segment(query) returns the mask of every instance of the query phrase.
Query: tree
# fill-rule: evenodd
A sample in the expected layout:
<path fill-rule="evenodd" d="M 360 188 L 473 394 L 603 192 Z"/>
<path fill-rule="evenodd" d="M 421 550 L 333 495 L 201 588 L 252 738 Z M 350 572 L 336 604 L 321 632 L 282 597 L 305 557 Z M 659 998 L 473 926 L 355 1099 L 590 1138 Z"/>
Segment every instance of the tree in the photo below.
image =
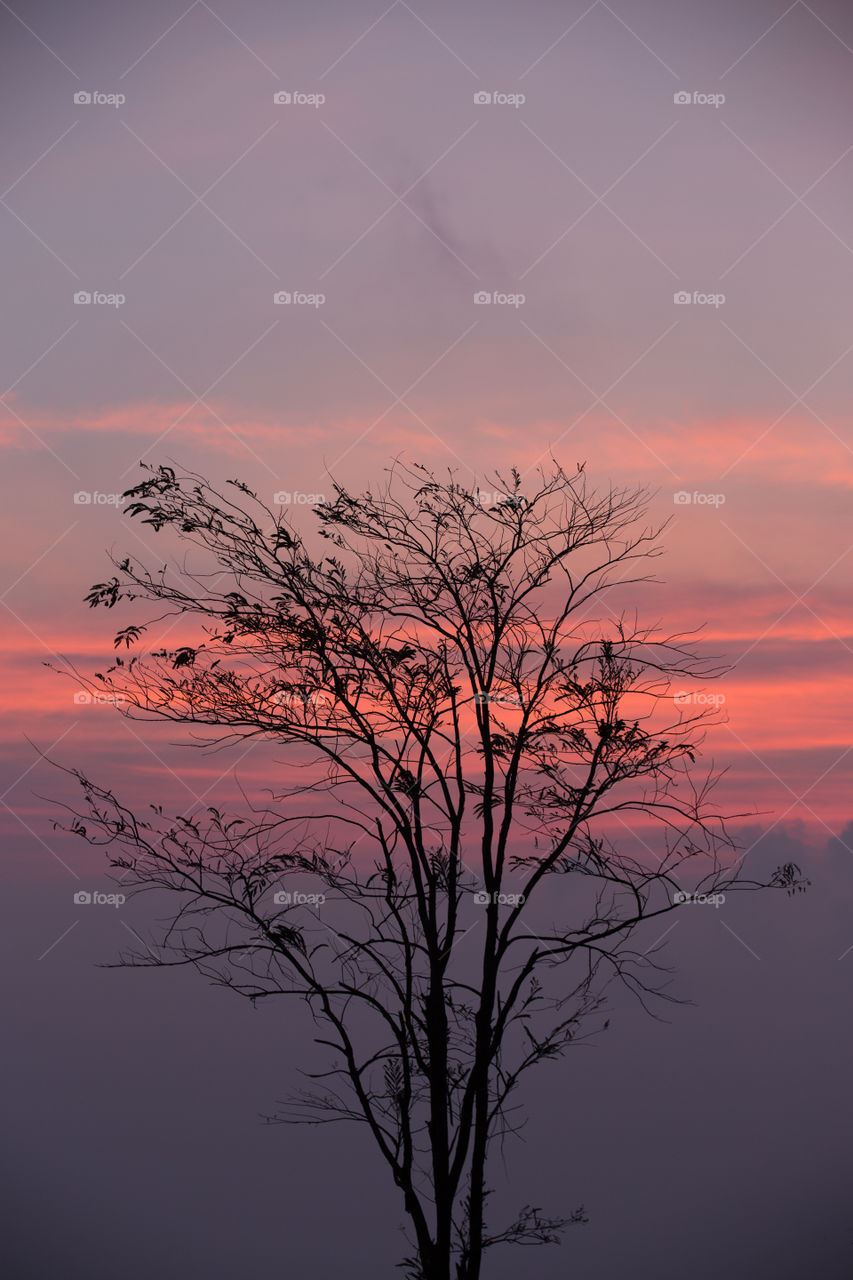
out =
<path fill-rule="evenodd" d="M 223 494 L 200 477 L 159 466 L 127 493 L 127 513 L 158 531 L 171 530 L 202 562 L 153 572 L 127 557 L 86 597 L 93 608 L 141 599 L 162 606 L 157 620 L 127 625 L 114 639 L 128 651 L 165 618 L 193 624 L 192 643 L 121 657 L 86 686 L 109 691 L 126 715 L 213 727 L 215 744 L 263 737 L 287 748 L 295 779 L 231 819 L 218 808 L 170 816 L 157 804 L 144 817 L 75 768 L 85 798 L 68 828 L 109 850 L 110 863 L 134 889 L 168 891 L 175 909 L 148 951 L 123 957 L 123 964 L 188 964 L 253 1001 L 284 995 L 308 1002 L 329 1067 L 276 1118 L 314 1123 L 348 1120 L 366 1125 L 400 1192 L 411 1230 L 410 1255 L 400 1264 L 412 1280 L 480 1280 L 487 1250 L 501 1243 L 554 1243 L 567 1223 L 585 1220 L 582 1208 L 561 1219 L 528 1204 L 505 1227 L 487 1216 L 489 1155 L 521 1126 L 515 1092 L 532 1069 L 607 1026 L 603 1015 L 612 983 L 623 983 L 645 1004 L 667 995 L 655 946 L 642 951 L 633 942 L 642 925 L 678 909 L 689 874 L 695 895 L 762 887 L 801 888 L 798 867 L 786 864 L 764 885 L 742 877 L 723 815 L 712 804 L 713 768 L 700 776 L 695 759 L 710 712 L 673 704 L 673 679 L 705 679 L 720 671 L 700 657 L 691 633 L 665 637 L 609 607 L 613 592 L 654 580 L 634 567 L 660 553 L 660 531 L 643 525 L 648 498 L 642 488 L 591 492 L 583 466 L 569 477 L 555 462 L 526 493 L 516 470 L 490 496 L 397 462 L 378 492 L 354 496 L 335 483 L 333 501 L 320 503 L 317 547 L 238 480 Z M 631 815 L 642 827 L 630 846 L 614 838 L 616 821 Z"/>

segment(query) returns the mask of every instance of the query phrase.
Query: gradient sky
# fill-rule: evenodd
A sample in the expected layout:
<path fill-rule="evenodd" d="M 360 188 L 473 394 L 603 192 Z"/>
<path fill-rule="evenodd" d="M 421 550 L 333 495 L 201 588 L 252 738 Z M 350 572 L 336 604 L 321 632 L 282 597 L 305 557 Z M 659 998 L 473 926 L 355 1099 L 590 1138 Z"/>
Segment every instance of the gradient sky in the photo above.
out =
<path fill-rule="evenodd" d="M 798 967 L 784 953 L 789 908 L 745 916 L 729 939 L 716 921 L 691 928 L 682 961 L 723 1029 L 619 1032 L 653 1099 L 669 1052 L 707 1093 L 682 1104 L 712 1122 L 716 1087 L 737 1114 L 739 1050 L 756 1018 L 769 1038 L 751 1060 L 779 1070 L 771 1032 L 790 992 L 807 1038 L 842 998 L 853 935 L 851 892 L 853 434 L 850 427 L 853 314 L 853 12 L 842 0 L 651 0 L 544 3 L 331 0 L 287 6 L 258 0 L 45 3 L 0 3 L 0 98 L 5 122 L 0 217 L 5 326 L 0 356 L 0 445 L 6 482 L 0 564 L 6 711 L 0 741 L 6 862 L 17 905 L 7 902 L 15 962 L 29 969 L 32 1007 L 61 1015 L 55 982 L 71 984 L 91 1033 L 103 997 L 148 1026 L 183 1027 L 189 990 L 93 976 L 90 964 L 122 945 L 115 922 L 76 926 L 70 891 L 102 870 L 96 856 L 57 837 L 43 795 L 58 786 L 31 744 L 142 799 L 220 795 L 234 761 L 187 755 L 175 730 L 130 726 L 107 707 L 74 705 L 74 685 L 42 667 L 63 657 L 89 670 L 110 653 L 114 619 L 83 606 L 85 590 L 110 572 L 104 551 L 162 553 L 107 500 L 136 481 L 140 459 L 244 480 L 270 500 L 275 492 L 331 493 L 330 473 L 353 490 L 374 480 L 399 452 L 492 490 L 492 469 L 530 471 L 552 451 L 569 472 L 582 459 L 593 483 L 648 483 L 656 520 L 672 517 L 654 584 L 636 597 L 641 616 L 679 631 L 706 623 L 707 648 L 732 668 L 716 686 L 728 715 L 706 746 L 726 774 L 725 807 L 756 814 L 742 835 L 771 866 L 793 851 L 822 882 L 821 898 L 799 912 Z M 729 1113 L 730 1230 L 744 1247 L 739 1258 L 690 1259 L 693 1275 L 788 1275 L 780 1266 L 824 1214 L 834 1233 L 823 1274 L 839 1277 L 852 1228 L 829 1193 L 816 1194 L 809 1230 L 777 1255 L 767 1243 L 776 1184 L 768 1173 L 755 1227 L 737 1195 L 749 1189 L 750 1119 Z M 648 1276 L 683 1276 L 686 1257 L 656 1248 L 662 1227 L 633 1204 L 627 1185 L 599 1208 L 647 1240 Z M 199 1038 L 179 1041 L 178 1059 L 206 1064 L 222 1020 L 242 1018 L 211 993 L 193 1009 Z M 777 1090 L 819 1087 L 840 1098 L 853 1047 L 848 1034 L 825 1081 L 801 1055 Z M 185 1261 L 163 1275 L 231 1275 L 224 1246 L 197 1253 L 184 1235 Z M 604 1232 L 583 1254 L 586 1275 L 605 1280 L 630 1257 Z M 829 1101 L 776 1161 L 802 1170 L 816 1133 L 832 1131 Z M 243 1118 L 268 1104 L 274 1087 L 260 1072 L 248 1109 L 229 1103 L 236 1152 Z M 272 761 L 261 746 L 238 765 L 243 783 L 268 777 Z M 106 1185 L 110 1145 L 99 1127 L 90 1200 Z M 835 1151 L 815 1173 L 816 1186 L 850 1176 L 850 1160 Z M 24 1068 L 28 1033 L 47 1051 L 46 1031 L 23 1020 L 19 1087 L 39 1090 Z M 130 1181 L 143 1204 L 157 1165 L 155 1143 Z M 580 1138 L 591 1180 L 606 1184 L 592 1129 Z M 758 1066 L 747 1070 L 765 1147 L 775 1114 L 760 1112 Z M 81 1244 L 79 1276 L 116 1275 Z M 556 1277 L 574 1256 L 569 1246 L 535 1262 Z M 322 304 L 275 305 L 277 291 L 324 296 Z M 123 296 L 123 305 L 74 303 L 78 291 Z M 655 1173 L 677 1200 L 680 1182 L 662 1156 Z M 356 1214 L 350 1222 L 370 1274 L 371 1246 Z M 326 96 L 322 104 L 273 102 L 276 92 Z M 181 1115 L 176 1071 L 162 1116 Z M 125 96 L 121 104 L 74 102 L 79 93 Z M 772 978 L 753 979 L 765 938 Z M 599 1067 L 583 1079 L 610 1106 Z M 82 1049 L 75 1059 L 84 1096 L 92 1086 Z M 524 102 L 475 102 L 475 94 L 524 95 Z M 708 1167 L 725 1175 L 718 1129 Z M 95 1210 L 59 1204 L 55 1221 Z M 476 304 L 479 291 L 524 302 Z M 132 1077 L 138 1057 L 112 1046 Z M 227 1095 L 225 1066 L 210 1089 Z M 352 1214 L 339 1189 L 334 1213 Z M 630 1135 L 615 1103 L 615 1131 Z"/>

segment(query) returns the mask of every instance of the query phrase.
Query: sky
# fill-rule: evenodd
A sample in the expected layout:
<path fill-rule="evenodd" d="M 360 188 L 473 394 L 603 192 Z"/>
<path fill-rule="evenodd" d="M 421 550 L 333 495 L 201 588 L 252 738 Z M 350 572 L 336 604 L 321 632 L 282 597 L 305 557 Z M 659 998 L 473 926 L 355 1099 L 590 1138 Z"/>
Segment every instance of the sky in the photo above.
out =
<path fill-rule="evenodd" d="M 844 1011 L 853 946 L 851 883 L 853 441 L 849 407 L 853 360 L 853 10 L 841 0 L 650 0 L 547 3 L 327 0 L 283 6 L 258 0 L 45 3 L 0 3 L 0 102 L 3 120 L 0 238 L 5 319 L 0 356 L 0 439 L 5 487 L 0 565 L 5 706 L 0 751 L 11 1026 L 12 1165 L 22 1276 L 55 1275 L 51 1239 L 72 1232 L 64 1275 L 114 1276 L 110 1255 L 152 1224 L 171 1252 L 164 1263 L 150 1241 L 121 1273 L 229 1276 L 242 1256 L 217 1204 L 249 1206 L 254 1267 L 290 1247 L 320 1274 L 374 1275 L 377 1257 L 394 1262 L 381 1179 L 366 1180 L 356 1207 L 335 1140 L 254 1129 L 254 1118 L 298 1059 L 297 1044 L 203 986 L 94 970 L 122 944 L 122 921 L 74 915 L 72 890 L 104 877 L 99 857 L 56 834 L 48 796 L 61 787 L 39 752 L 118 784 L 142 803 L 165 795 L 194 803 L 270 773 L 267 748 L 218 761 L 186 752 L 175 729 L 130 724 L 107 706 L 74 703 L 78 685 L 43 664 L 92 670 L 112 651 L 113 619 L 84 606 L 85 591 L 110 573 L 107 551 L 160 554 L 120 507 L 144 460 L 243 480 L 268 499 L 290 493 L 293 519 L 311 525 L 310 496 L 373 484 L 396 455 L 493 490 L 495 469 L 529 476 L 552 455 L 571 472 L 583 460 L 592 484 L 648 484 L 666 552 L 635 602 L 642 616 L 678 631 L 704 624 L 704 643 L 729 670 L 712 687 L 726 713 L 706 741 L 706 755 L 727 770 L 721 794 L 760 866 L 797 856 L 814 880 L 809 896 L 680 925 L 672 943 L 693 1008 L 663 1028 L 625 1016 L 591 1067 L 572 1062 L 572 1087 L 596 1099 L 589 1120 L 564 1104 L 566 1079 L 550 1076 L 534 1123 L 579 1155 L 568 1175 L 532 1141 L 518 1162 L 529 1179 L 551 1172 L 596 1202 L 600 1220 L 535 1265 L 555 1277 L 579 1260 L 585 1276 L 657 1276 L 712 1275 L 791 1277 L 820 1255 L 826 1277 L 848 1275 L 853 1226 L 845 1207 L 851 1162 L 837 1135 L 850 1129 L 844 1085 L 853 1049 Z M 291 1145 L 310 1174 L 303 1188 L 283 1153 Z M 225 1187 L 210 1175 L 221 1151 L 235 1182 Z M 248 1069 L 244 1095 L 233 1088 L 237 1064 Z"/>

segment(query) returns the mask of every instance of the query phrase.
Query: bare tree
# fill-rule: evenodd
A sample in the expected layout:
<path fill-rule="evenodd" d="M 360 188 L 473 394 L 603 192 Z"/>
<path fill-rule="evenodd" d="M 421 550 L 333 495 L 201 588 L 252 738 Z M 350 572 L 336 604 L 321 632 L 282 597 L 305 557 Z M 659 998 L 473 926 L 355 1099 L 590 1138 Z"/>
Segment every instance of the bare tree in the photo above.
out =
<path fill-rule="evenodd" d="M 668 997 L 656 947 L 638 948 L 639 927 L 676 909 L 687 894 L 708 894 L 770 886 L 793 891 L 805 882 L 789 863 L 763 886 L 742 876 L 723 817 L 712 804 L 713 768 L 700 775 L 694 761 L 709 711 L 674 704 L 672 679 L 701 680 L 719 672 L 699 656 L 692 634 L 663 636 L 609 607 L 614 591 L 653 580 L 636 571 L 660 552 L 641 488 L 590 492 L 583 466 L 571 477 L 555 464 L 525 493 L 516 470 L 489 495 L 396 462 L 378 492 L 353 496 L 336 483 L 334 499 L 315 508 L 328 556 L 237 480 L 222 494 L 199 477 L 160 466 L 128 493 L 127 513 L 157 530 L 173 530 L 202 560 L 152 572 L 128 558 L 87 596 L 92 607 L 142 599 L 163 606 L 156 619 L 124 627 L 114 642 L 129 649 L 167 617 L 196 625 L 193 643 L 122 658 L 87 685 L 115 696 L 126 715 L 214 727 L 214 744 L 264 737 L 288 748 L 292 780 L 230 820 L 217 808 L 170 816 L 156 805 L 146 817 L 75 769 L 85 799 L 68 826 L 90 842 L 108 846 L 110 863 L 134 889 L 168 891 L 175 908 L 149 950 L 121 958 L 124 964 L 187 965 L 253 1000 L 295 995 L 309 1004 L 329 1066 L 275 1118 L 315 1123 L 349 1120 L 366 1125 L 400 1192 L 413 1236 L 403 1266 L 411 1280 L 479 1280 L 488 1248 L 556 1242 L 566 1223 L 585 1220 L 583 1209 L 557 1219 L 528 1204 L 505 1226 L 493 1225 L 487 1212 L 489 1155 L 521 1122 L 515 1091 L 533 1068 L 607 1026 L 603 1016 L 609 984 L 623 983 L 644 1002 Z M 613 839 L 620 820 L 628 841 Z"/>

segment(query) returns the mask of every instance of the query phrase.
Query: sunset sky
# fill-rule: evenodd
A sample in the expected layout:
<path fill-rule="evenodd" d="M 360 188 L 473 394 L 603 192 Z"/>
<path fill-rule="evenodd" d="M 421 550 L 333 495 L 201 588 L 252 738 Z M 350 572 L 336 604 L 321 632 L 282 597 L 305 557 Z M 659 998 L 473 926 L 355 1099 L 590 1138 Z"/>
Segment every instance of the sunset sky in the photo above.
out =
<path fill-rule="evenodd" d="M 5 326 L 0 358 L 0 435 L 4 480 L 2 816 L 7 869 L 32 923 L 36 891 L 52 894 L 48 916 L 16 941 L 17 961 L 34 962 L 71 924 L 70 891 L 103 869 L 98 855 L 54 833 L 48 795 L 62 788 L 38 752 L 122 787 L 130 799 L 209 800 L 234 764 L 183 750 L 179 730 L 130 725 L 107 706 L 74 704 L 79 685 L 43 665 L 94 670 L 111 654 L 116 617 L 84 606 L 88 586 L 111 575 L 107 551 L 161 558 L 151 533 L 122 516 L 117 495 L 140 478 L 140 460 L 242 479 L 271 503 L 276 492 L 330 495 L 332 476 L 352 491 L 375 482 L 397 454 L 492 491 L 495 469 L 530 475 L 552 455 L 571 473 L 582 460 L 593 485 L 647 483 L 666 552 L 635 599 L 641 617 L 675 631 L 704 625 L 705 646 L 731 669 L 717 683 L 726 719 L 706 740 L 707 757 L 728 768 L 720 801 L 743 814 L 743 843 L 804 858 L 834 903 L 849 906 L 853 821 L 853 430 L 853 9 L 841 0 L 591 0 L 472 0 L 321 0 L 317 3 L 21 0 L 0 6 L 4 138 L 0 209 Z M 84 968 L 128 941 L 89 926 L 85 959 L 72 936 L 42 963 Z M 850 912 L 826 965 L 812 980 L 829 991 L 853 934 Z M 236 766 L 243 782 L 268 779 L 275 766 L 261 744 Z M 695 964 L 700 986 L 719 962 L 711 941 Z M 293 519 L 312 524 L 310 503 L 293 504 Z M 808 909 L 815 939 L 822 933 L 819 905 Z M 741 1029 L 729 1027 L 732 1061 Z"/>

